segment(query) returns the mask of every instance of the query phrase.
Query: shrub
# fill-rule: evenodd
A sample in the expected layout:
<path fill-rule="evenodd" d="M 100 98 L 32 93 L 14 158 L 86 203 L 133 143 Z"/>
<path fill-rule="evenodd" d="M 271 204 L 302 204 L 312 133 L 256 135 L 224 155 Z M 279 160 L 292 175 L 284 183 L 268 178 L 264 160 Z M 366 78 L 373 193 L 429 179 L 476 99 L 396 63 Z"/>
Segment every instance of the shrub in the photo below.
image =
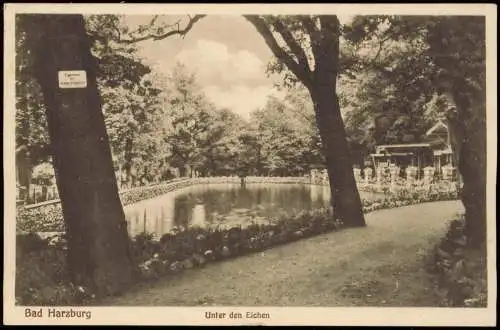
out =
<path fill-rule="evenodd" d="M 221 229 L 217 228 L 199 228 L 195 227 L 181 230 L 175 234 L 167 234 L 161 237 L 160 241 L 153 243 L 158 247 L 153 251 L 157 251 L 155 255 L 149 255 L 149 259 L 138 260 L 139 263 L 145 263 L 155 258 L 168 263 L 181 262 L 186 263 L 186 260 L 204 260 L 203 256 L 208 259 L 217 260 L 262 250 L 277 244 L 281 244 L 298 239 L 308 233 L 315 235 L 339 228 L 332 220 L 332 215 L 326 210 L 311 212 L 302 212 L 291 217 L 275 219 L 267 224 L 252 224 L 246 227 L 237 227 Z M 141 245 L 134 239 L 134 247 L 141 249 Z"/>
<path fill-rule="evenodd" d="M 449 227 L 445 235 L 433 251 L 433 257 L 430 270 L 438 275 L 437 282 L 437 291 L 442 300 L 441 305 L 451 307 L 486 307 L 487 290 L 486 283 L 486 270 L 485 259 L 486 253 L 484 249 L 474 250 L 469 249 L 467 245 L 467 239 L 464 232 L 465 222 L 463 216 L 450 222 Z"/>
<path fill-rule="evenodd" d="M 43 239 L 36 234 L 29 234 L 25 235 L 18 235 L 16 241 L 16 276 L 15 287 L 16 303 L 22 305 L 46 305 L 50 306 L 61 305 L 75 305 L 84 304 L 92 299 L 92 295 L 84 288 L 75 286 L 68 281 L 69 276 L 67 272 L 65 244 L 64 235 L 54 235 Z"/>

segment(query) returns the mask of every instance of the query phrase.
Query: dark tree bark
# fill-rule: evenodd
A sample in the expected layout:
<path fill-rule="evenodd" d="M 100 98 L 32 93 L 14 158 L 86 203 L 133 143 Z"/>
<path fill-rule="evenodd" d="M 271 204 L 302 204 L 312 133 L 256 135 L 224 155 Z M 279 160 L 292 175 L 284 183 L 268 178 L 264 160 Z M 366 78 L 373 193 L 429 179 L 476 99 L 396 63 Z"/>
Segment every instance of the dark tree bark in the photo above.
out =
<path fill-rule="evenodd" d="M 366 225 L 359 193 L 354 176 L 352 159 L 349 148 L 345 129 L 341 115 L 339 102 L 336 91 L 339 57 L 339 44 L 340 26 L 336 16 L 322 16 L 320 19 L 322 40 L 315 40 L 313 52 L 315 61 L 315 68 L 313 81 L 309 89 L 314 105 L 316 120 L 323 146 L 323 152 L 327 165 L 327 169 L 332 197 L 332 205 L 335 216 L 343 221 L 347 225 L 355 227 Z"/>
<path fill-rule="evenodd" d="M 466 233 L 468 237 L 470 246 L 477 247 L 486 241 L 486 144 L 486 110 L 484 105 L 484 101 L 471 103 L 469 96 L 462 91 L 458 90 L 452 90 L 448 94 L 448 98 L 453 106 L 448 115 L 448 121 L 451 137 L 454 159 L 462 180 L 463 186 L 460 192 L 460 196 L 465 209 Z"/>
<path fill-rule="evenodd" d="M 460 194 L 465 210 L 466 232 L 470 246 L 479 247 L 486 242 L 486 202 L 487 160 L 486 150 L 487 142 L 486 119 L 486 29 L 484 16 L 449 16 L 435 18 L 431 24 L 425 26 L 429 48 L 428 52 L 435 64 L 436 74 L 433 78 L 437 87 L 446 99 L 448 106 L 446 113 L 453 152 L 453 157 L 459 173 L 459 181 L 463 184 Z"/>
<path fill-rule="evenodd" d="M 96 82 L 96 65 L 90 51 L 90 45 L 85 33 L 83 16 L 79 15 L 33 15 L 34 25 L 42 37 L 34 45 L 36 75 L 43 93 L 53 156 L 53 162 L 57 176 L 57 184 L 61 201 L 68 240 L 68 265 L 75 284 L 89 286 L 99 295 L 107 295 L 121 292 L 131 284 L 133 272 L 130 249 L 130 245 L 124 213 L 119 197 L 108 138 L 101 109 L 101 101 Z M 58 85 L 58 70 L 85 70 L 87 74 L 87 88 L 60 89 Z"/>
<path fill-rule="evenodd" d="M 366 226 L 365 222 L 359 192 L 354 177 L 352 160 L 350 156 L 346 135 L 340 112 L 338 100 L 335 94 L 331 92 L 333 86 L 323 85 L 319 84 L 318 86 L 313 86 L 311 93 L 313 97 L 315 112 L 322 142 L 323 151 L 326 161 L 328 175 L 331 194 L 331 201 L 335 217 L 342 220 L 345 224 L 353 227 L 362 226 Z"/>

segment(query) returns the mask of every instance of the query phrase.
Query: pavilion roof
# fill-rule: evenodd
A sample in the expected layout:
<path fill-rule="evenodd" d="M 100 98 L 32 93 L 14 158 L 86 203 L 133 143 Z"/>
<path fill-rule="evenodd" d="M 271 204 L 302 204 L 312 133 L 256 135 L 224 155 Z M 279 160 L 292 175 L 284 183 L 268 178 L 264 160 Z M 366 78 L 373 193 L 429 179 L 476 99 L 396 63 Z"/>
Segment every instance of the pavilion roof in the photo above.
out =
<path fill-rule="evenodd" d="M 408 148 L 425 148 L 430 147 L 430 144 L 428 143 L 411 143 L 407 144 L 397 144 L 383 145 L 379 145 L 375 147 L 378 149 L 389 149 Z"/>
<path fill-rule="evenodd" d="M 371 156 L 378 157 L 396 156 L 410 156 L 415 154 L 412 152 L 391 152 L 389 153 L 374 153 L 370 154 Z"/>
<path fill-rule="evenodd" d="M 445 130 L 447 131 L 449 127 L 440 120 L 437 123 L 427 131 L 425 135 L 428 136 L 435 132 L 437 130 L 441 128 L 447 129 Z"/>

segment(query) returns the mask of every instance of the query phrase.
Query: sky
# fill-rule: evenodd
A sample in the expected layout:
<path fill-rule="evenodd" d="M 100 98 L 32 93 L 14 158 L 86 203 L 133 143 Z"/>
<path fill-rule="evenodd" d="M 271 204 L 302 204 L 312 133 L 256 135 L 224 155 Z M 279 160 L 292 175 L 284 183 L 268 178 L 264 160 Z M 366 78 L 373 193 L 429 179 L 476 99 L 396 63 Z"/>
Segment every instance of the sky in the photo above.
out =
<path fill-rule="evenodd" d="M 192 29 L 184 38 L 177 36 L 170 37 L 159 41 L 146 41 L 138 44 L 138 55 L 156 71 L 168 74 L 177 61 L 186 65 L 189 70 L 196 73 L 198 81 L 209 99 L 217 106 L 223 108 L 228 108 L 247 119 L 252 111 L 265 105 L 268 96 L 273 94 L 279 97 L 283 96 L 283 92 L 278 92 L 274 86 L 277 78 L 269 78 L 265 71 L 267 64 L 272 57 L 272 53 L 254 27 L 241 16 L 230 15 L 222 16 L 209 15 L 196 23 Z M 128 16 L 125 21 L 127 25 L 133 27 L 148 22 L 152 16 Z M 170 22 L 179 18 L 171 16 L 164 19 Z M 347 17 L 338 17 L 342 22 Z"/>

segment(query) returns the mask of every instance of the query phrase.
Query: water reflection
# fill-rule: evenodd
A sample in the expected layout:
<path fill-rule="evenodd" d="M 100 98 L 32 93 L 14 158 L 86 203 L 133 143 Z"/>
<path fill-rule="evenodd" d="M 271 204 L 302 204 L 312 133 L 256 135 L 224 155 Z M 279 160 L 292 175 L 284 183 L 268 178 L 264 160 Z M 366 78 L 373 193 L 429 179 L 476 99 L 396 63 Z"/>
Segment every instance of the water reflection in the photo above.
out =
<path fill-rule="evenodd" d="M 265 222 L 268 217 L 277 215 L 279 213 L 290 213 L 299 210 L 308 210 L 328 206 L 330 195 L 329 188 L 324 186 L 314 186 L 302 184 L 248 184 L 243 187 L 239 184 L 225 184 L 208 184 L 192 186 L 177 190 L 155 198 L 129 205 L 124 208 L 128 224 L 129 233 L 133 235 L 143 232 L 152 232 L 160 235 L 169 231 L 175 226 L 227 226 L 244 225 L 252 222 Z M 370 199 L 370 194 L 362 193 L 362 197 Z"/>

